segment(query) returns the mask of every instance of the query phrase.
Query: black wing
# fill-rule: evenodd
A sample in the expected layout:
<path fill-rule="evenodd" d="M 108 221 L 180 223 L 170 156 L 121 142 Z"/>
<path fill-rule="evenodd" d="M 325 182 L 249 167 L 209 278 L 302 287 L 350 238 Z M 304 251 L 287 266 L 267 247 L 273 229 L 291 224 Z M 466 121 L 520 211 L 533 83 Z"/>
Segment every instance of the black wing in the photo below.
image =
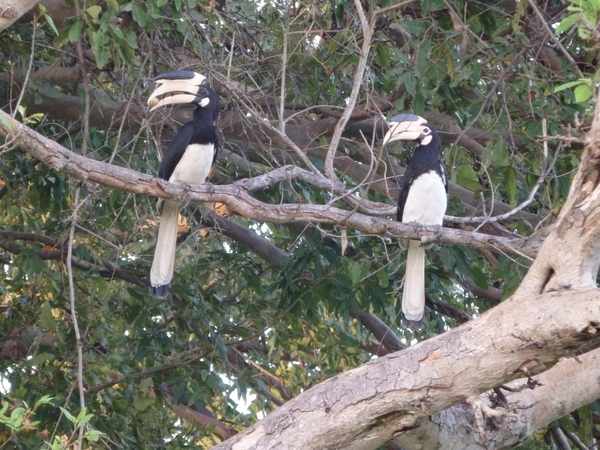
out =
<path fill-rule="evenodd" d="M 188 122 L 177 133 L 169 144 L 164 152 L 161 164 L 159 169 L 158 176 L 163 179 L 168 180 L 176 167 L 187 147 L 191 141 L 194 134 L 194 126 L 193 122 Z"/>
<path fill-rule="evenodd" d="M 403 175 L 398 198 L 397 221 L 401 222 L 402 220 L 403 212 L 410 188 L 414 179 L 415 175 L 413 166 L 410 162 L 407 166 Z"/>

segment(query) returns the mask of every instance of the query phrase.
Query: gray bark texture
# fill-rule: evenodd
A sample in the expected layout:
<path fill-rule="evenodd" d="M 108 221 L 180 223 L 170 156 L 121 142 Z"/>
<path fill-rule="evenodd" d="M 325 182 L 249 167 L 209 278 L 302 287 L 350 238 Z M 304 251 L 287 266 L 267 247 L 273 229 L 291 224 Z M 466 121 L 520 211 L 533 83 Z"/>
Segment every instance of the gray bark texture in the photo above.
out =
<path fill-rule="evenodd" d="M 505 385 L 512 390 L 500 389 L 506 397 L 506 403 L 500 407 L 492 404 L 490 400 L 491 392 L 480 395 L 475 401 L 464 402 L 433 415 L 420 422 L 418 427 L 398 437 L 396 441 L 406 448 L 413 450 L 439 449 L 450 450 L 494 450 L 512 447 L 523 441 L 536 431 L 570 412 L 594 401 L 600 396 L 600 350 L 595 350 L 581 356 L 564 358 L 549 370 L 530 379 L 520 379 Z"/>
<path fill-rule="evenodd" d="M 27 12 L 40 1 L 38 0 L 0 0 L 0 31 L 6 29 Z"/>

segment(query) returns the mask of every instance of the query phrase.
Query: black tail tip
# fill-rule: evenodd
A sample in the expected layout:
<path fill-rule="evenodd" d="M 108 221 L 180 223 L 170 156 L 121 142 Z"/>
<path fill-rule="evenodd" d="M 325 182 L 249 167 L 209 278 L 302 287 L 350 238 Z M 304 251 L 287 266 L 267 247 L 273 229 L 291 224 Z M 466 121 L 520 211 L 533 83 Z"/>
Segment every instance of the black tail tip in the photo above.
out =
<path fill-rule="evenodd" d="M 421 329 L 425 324 L 425 316 L 424 316 L 419 320 L 416 321 L 407 319 L 403 314 L 402 318 L 401 323 L 402 321 L 402 326 L 409 329 L 416 330 Z"/>
<path fill-rule="evenodd" d="M 154 286 L 150 285 L 149 290 L 149 292 L 152 296 L 160 298 L 166 298 L 170 295 L 172 283 L 170 283 L 166 285 Z"/>

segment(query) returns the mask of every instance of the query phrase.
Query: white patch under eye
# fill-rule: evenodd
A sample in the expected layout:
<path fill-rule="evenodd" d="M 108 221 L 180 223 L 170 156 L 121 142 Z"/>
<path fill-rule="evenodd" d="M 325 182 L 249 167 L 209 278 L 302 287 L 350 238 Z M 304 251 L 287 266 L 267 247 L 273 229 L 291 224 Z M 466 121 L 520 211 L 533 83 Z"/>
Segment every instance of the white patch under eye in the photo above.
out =
<path fill-rule="evenodd" d="M 202 107 L 206 107 L 210 102 L 210 100 L 207 96 L 206 98 L 202 99 L 200 103 L 201 108 Z"/>
<path fill-rule="evenodd" d="M 421 141 L 421 145 L 428 145 L 432 140 L 432 135 L 426 135 Z"/>

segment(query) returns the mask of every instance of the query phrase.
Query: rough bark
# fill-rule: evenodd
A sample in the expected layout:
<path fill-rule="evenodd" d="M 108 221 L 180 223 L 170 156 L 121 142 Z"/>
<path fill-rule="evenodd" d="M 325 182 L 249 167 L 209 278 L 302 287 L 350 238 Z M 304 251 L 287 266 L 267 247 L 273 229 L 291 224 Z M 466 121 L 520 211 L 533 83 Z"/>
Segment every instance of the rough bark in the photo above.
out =
<path fill-rule="evenodd" d="M 573 180 L 567 200 L 560 213 L 553 232 L 549 235 L 539 254 L 519 288 L 521 294 L 535 294 L 558 291 L 567 291 L 591 289 L 596 288 L 596 279 L 600 263 L 600 115 L 598 98 L 592 126 L 587 138 L 579 169 Z"/>
<path fill-rule="evenodd" d="M 0 31 L 4 30 L 14 23 L 18 19 L 31 9 L 40 0 L 0 0 Z"/>
<path fill-rule="evenodd" d="M 480 411 L 473 407 L 473 403 L 461 403 L 423 420 L 418 427 L 397 438 L 397 442 L 410 449 L 445 450 L 491 450 L 509 448 L 523 441 L 535 431 L 548 425 L 559 417 L 592 402 L 600 397 L 600 381 L 598 377 L 598 368 L 600 364 L 600 350 L 596 350 L 580 356 L 564 358 L 549 370 L 532 378 L 534 383 L 526 379 L 517 380 L 505 385 L 514 391 L 500 389 L 506 397 L 506 405 L 492 411 L 488 417 L 476 417 Z M 493 393 L 489 392 L 479 396 L 479 402 L 493 408 L 490 397 Z M 484 422 L 483 428 L 477 425 L 478 418 Z"/>
<path fill-rule="evenodd" d="M 580 344 L 583 339 L 597 335 L 600 292 L 596 287 L 595 280 L 600 262 L 600 164 L 600 112 L 599 108 L 587 140 L 580 169 L 575 177 L 569 197 L 553 230 L 544 244 L 538 257 L 517 293 L 511 298 L 474 321 L 403 351 L 383 357 L 372 363 L 343 374 L 314 387 L 272 413 L 259 423 L 217 447 L 218 449 L 323 448 L 323 442 L 330 448 L 366 449 L 375 447 L 418 426 L 424 418 L 505 382 L 521 371 L 528 373 L 552 362 Z M 546 408 L 546 413 L 527 417 L 521 433 L 514 433 L 519 441 L 539 427 L 561 416 L 591 399 L 581 394 L 589 389 L 578 393 L 569 392 L 570 403 Z M 573 382 L 561 370 L 559 364 L 554 370 L 557 380 L 549 379 L 556 384 Z M 422 448 L 453 448 L 445 443 L 439 446 Z M 590 381 L 588 376 L 579 385 L 587 385 Z"/>
<path fill-rule="evenodd" d="M 341 374 L 314 387 L 279 408 L 257 424 L 215 448 L 220 450 L 229 449 L 372 449 L 416 427 L 422 419 L 519 376 L 524 369 L 533 370 L 544 364 L 550 364 L 579 346 L 587 339 L 595 337 L 597 323 L 600 318 L 600 291 L 593 290 L 579 293 L 552 293 L 539 296 L 515 296 L 470 323 L 397 353 L 388 355 L 354 370 Z"/>

